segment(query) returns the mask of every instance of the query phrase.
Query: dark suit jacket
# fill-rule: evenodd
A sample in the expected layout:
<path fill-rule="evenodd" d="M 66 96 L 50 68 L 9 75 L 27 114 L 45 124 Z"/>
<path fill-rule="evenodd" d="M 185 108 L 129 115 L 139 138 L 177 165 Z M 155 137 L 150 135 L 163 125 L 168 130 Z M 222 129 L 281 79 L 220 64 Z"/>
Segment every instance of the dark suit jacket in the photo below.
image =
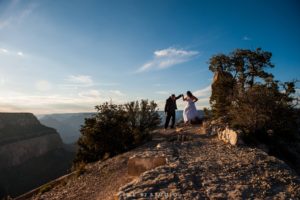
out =
<path fill-rule="evenodd" d="M 182 95 L 178 95 L 180 96 L 177 96 L 175 101 L 170 96 L 166 101 L 165 108 L 165 112 L 171 113 L 176 111 L 175 110 L 177 109 L 176 101 L 177 99 L 179 99 L 181 96 L 182 98 Z"/>

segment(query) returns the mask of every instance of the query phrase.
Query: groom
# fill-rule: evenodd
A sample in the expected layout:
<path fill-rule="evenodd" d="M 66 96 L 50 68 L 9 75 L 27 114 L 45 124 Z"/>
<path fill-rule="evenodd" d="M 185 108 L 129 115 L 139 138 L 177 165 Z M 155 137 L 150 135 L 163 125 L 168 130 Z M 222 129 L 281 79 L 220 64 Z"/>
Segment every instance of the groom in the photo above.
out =
<path fill-rule="evenodd" d="M 172 121 L 171 128 L 174 128 L 175 123 L 175 119 L 176 115 L 175 114 L 175 110 L 177 109 L 176 100 L 183 96 L 182 94 L 176 97 L 175 94 L 173 94 L 166 100 L 165 109 L 166 119 L 164 128 L 167 129 L 169 125 L 170 120 L 172 117 Z"/>

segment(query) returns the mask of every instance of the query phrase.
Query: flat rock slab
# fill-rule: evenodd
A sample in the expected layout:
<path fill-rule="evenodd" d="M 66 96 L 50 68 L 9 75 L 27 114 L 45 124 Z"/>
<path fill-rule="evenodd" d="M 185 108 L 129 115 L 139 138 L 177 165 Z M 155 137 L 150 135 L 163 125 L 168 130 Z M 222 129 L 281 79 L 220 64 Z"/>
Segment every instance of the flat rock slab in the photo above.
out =
<path fill-rule="evenodd" d="M 166 158 L 164 157 L 130 157 L 128 161 L 128 174 L 132 176 L 138 176 L 142 173 L 149 170 L 153 169 L 159 166 L 167 164 L 166 163 Z"/>

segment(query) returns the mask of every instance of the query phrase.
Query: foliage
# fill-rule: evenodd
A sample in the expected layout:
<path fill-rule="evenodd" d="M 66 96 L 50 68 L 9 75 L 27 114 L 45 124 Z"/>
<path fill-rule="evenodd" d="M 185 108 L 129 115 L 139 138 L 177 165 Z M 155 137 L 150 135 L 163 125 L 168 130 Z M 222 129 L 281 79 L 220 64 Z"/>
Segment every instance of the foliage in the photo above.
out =
<path fill-rule="evenodd" d="M 212 113 L 211 109 L 210 109 L 206 107 L 203 108 L 204 115 L 204 119 L 208 119 L 212 118 Z"/>
<path fill-rule="evenodd" d="M 41 187 L 39 190 L 39 194 L 42 194 L 49 191 L 53 188 L 53 185 L 49 183 L 46 184 L 42 186 Z"/>
<path fill-rule="evenodd" d="M 78 141 L 79 149 L 74 163 L 83 162 L 91 162 L 103 159 L 107 155 L 110 157 L 126 151 L 138 145 L 150 137 L 150 131 L 158 126 L 161 121 L 157 112 L 157 104 L 152 101 L 143 100 L 140 102 L 132 102 L 121 105 L 106 103 L 95 107 L 97 112 L 93 117 L 85 119 L 85 123 L 81 129 L 81 136 Z"/>
<path fill-rule="evenodd" d="M 212 93 L 210 100 L 212 111 L 212 117 L 216 119 L 221 118 L 232 127 L 242 129 L 245 133 L 250 134 L 263 133 L 267 138 L 267 131 L 271 129 L 276 135 L 284 134 L 289 134 L 293 135 L 297 130 L 295 107 L 295 81 L 282 83 L 274 79 L 274 76 L 267 70 L 274 67 L 271 61 L 272 54 L 259 48 L 254 51 L 242 49 L 238 49 L 227 55 L 222 54 L 214 56 L 210 59 L 209 69 L 214 73 L 214 80 L 212 86 Z"/>
<path fill-rule="evenodd" d="M 242 130 L 244 141 L 249 144 L 258 145 L 262 143 L 267 146 L 269 153 L 278 157 L 284 160 L 300 174 L 300 137 L 299 132 L 300 124 L 299 109 L 297 108 L 299 97 L 296 93 L 296 81 L 282 82 L 275 80 L 273 75 L 269 72 L 274 66 L 271 61 L 272 53 L 258 49 L 254 51 L 242 49 L 238 49 L 227 55 L 222 54 L 214 56 L 210 59 L 209 69 L 214 73 L 214 78 L 212 86 L 212 94 L 210 98 L 211 110 L 211 117 L 217 121 L 221 121 L 224 124 L 228 125 L 232 128 Z"/>
<path fill-rule="evenodd" d="M 78 177 L 85 173 L 86 171 L 86 163 L 85 163 L 81 161 L 82 162 L 77 162 L 76 164 L 72 166 L 72 171 L 75 171 L 77 177 Z"/>

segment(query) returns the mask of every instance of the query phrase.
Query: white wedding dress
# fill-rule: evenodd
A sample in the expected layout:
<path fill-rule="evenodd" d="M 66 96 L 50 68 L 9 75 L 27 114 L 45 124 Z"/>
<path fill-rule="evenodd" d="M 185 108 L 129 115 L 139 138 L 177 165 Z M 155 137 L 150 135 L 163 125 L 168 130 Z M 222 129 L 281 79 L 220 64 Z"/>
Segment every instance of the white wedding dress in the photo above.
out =
<path fill-rule="evenodd" d="M 198 115 L 198 114 L 195 104 L 192 99 L 191 100 L 190 98 L 186 100 L 187 103 L 183 111 L 183 118 L 185 123 L 188 122 L 189 122 L 195 119 Z"/>

